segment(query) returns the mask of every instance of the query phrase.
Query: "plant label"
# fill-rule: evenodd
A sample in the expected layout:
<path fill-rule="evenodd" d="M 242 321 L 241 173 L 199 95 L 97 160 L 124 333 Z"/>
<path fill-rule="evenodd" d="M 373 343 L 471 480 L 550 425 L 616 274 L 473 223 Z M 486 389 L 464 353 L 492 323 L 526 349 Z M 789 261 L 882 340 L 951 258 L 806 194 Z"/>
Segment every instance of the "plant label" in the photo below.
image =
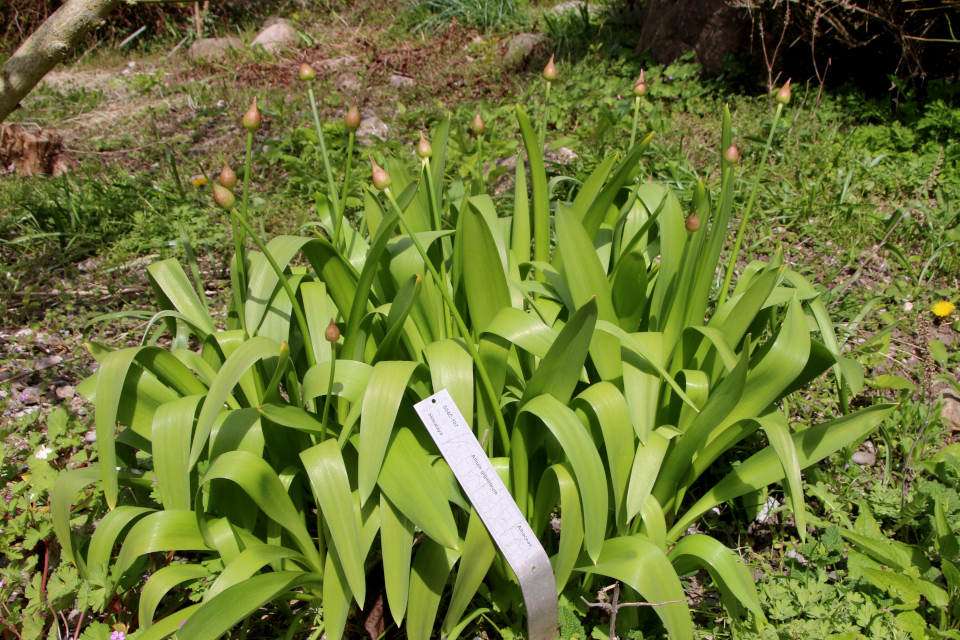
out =
<path fill-rule="evenodd" d="M 494 540 L 518 578 L 528 614 L 529 636 L 531 640 L 554 640 L 558 635 L 558 603 L 554 573 L 547 555 L 470 428 L 470 424 L 463 416 L 446 390 L 441 391 L 415 405 L 415 410 Z"/>

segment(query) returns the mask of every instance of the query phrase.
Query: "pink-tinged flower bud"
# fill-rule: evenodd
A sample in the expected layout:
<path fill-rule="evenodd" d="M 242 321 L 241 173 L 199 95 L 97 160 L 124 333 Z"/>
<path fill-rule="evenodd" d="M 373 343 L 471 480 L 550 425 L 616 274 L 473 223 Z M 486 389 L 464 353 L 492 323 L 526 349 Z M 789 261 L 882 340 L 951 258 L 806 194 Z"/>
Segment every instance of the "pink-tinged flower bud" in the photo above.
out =
<path fill-rule="evenodd" d="M 646 94 L 648 88 L 645 79 L 644 72 L 645 71 L 641 70 L 640 75 L 638 79 L 633 88 L 633 92 L 635 96 L 640 97 Z"/>
<path fill-rule="evenodd" d="M 696 232 L 700 227 L 700 221 L 697 213 L 695 212 L 685 219 L 685 227 L 688 232 Z"/>
<path fill-rule="evenodd" d="M 307 63 L 305 62 L 301 64 L 299 71 L 299 79 L 302 81 L 312 81 L 316 77 L 315 70 Z"/>
<path fill-rule="evenodd" d="M 243 126 L 249 131 L 252 132 L 258 130 L 261 125 L 261 115 L 257 105 L 257 99 L 255 96 L 250 107 L 243 116 L 242 121 Z"/>
<path fill-rule="evenodd" d="M 542 74 L 544 79 L 548 81 L 548 82 L 552 82 L 556 80 L 558 76 L 556 67 L 554 61 L 554 55 L 552 54 L 549 61 L 543 70 Z"/>
<path fill-rule="evenodd" d="M 340 338 L 341 334 L 332 317 L 328 326 L 325 331 L 325 338 L 328 342 L 332 343 L 336 343 Z"/>
<path fill-rule="evenodd" d="M 421 160 L 429 158 L 432 156 L 432 147 L 430 143 L 424 136 L 422 132 L 420 134 L 420 139 L 417 145 L 416 151 L 418 156 Z"/>
<path fill-rule="evenodd" d="M 235 201 L 235 196 L 230 189 L 215 183 L 212 184 L 213 198 L 216 205 L 223 210 L 227 210 L 231 209 Z"/>
<path fill-rule="evenodd" d="M 222 169 L 219 176 L 219 184 L 228 189 L 232 189 L 238 182 L 238 178 L 236 174 L 228 164 L 225 164 Z"/>
<path fill-rule="evenodd" d="M 775 101 L 782 105 L 786 105 L 790 102 L 791 98 L 791 91 L 790 84 L 791 80 L 789 78 L 786 83 L 782 86 L 775 96 Z"/>
<path fill-rule="evenodd" d="M 476 114 L 471 124 L 471 129 L 475 135 L 479 136 L 484 134 L 486 128 L 485 123 L 482 118 L 478 109 Z"/>
<path fill-rule="evenodd" d="M 356 104 L 354 103 L 347 112 L 344 118 L 344 123 L 347 128 L 352 131 L 356 131 L 360 127 L 361 121 L 361 114 Z"/>
<path fill-rule="evenodd" d="M 728 149 L 726 149 L 723 155 L 723 160 L 727 163 L 733 165 L 738 163 L 740 159 L 740 155 L 739 151 L 735 145 L 731 145 Z"/>
<path fill-rule="evenodd" d="M 376 163 L 372 156 L 370 156 L 370 160 L 372 167 L 372 180 L 374 187 L 380 190 L 385 190 L 390 186 L 392 181 L 388 173 Z"/>

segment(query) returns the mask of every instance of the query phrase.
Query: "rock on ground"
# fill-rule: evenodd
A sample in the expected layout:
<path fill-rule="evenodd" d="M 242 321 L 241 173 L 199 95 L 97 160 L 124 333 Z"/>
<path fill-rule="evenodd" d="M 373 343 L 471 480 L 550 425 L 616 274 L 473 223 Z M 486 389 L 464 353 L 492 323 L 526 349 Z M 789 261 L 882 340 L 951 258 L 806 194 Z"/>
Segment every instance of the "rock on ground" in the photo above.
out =
<path fill-rule="evenodd" d="M 218 60 L 224 58 L 230 49 L 242 49 L 244 45 L 241 39 L 234 37 L 228 37 L 224 38 L 203 38 L 196 41 L 191 45 L 187 52 L 188 57 L 193 60 L 207 59 L 214 60 Z"/>
<path fill-rule="evenodd" d="M 390 86 L 400 89 L 410 88 L 414 86 L 415 82 L 413 78 L 399 74 L 392 74 L 389 81 Z"/>
<path fill-rule="evenodd" d="M 296 32 L 286 21 L 281 21 L 272 24 L 261 31 L 252 42 L 250 46 L 262 46 L 267 52 L 274 52 L 293 47 L 298 43 L 298 37 Z"/>
<path fill-rule="evenodd" d="M 361 119 L 361 123 L 355 134 L 357 140 L 362 144 L 368 144 L 372 143 L 372 135 L 382 140 L 386 140 L 389 130 L 387 125 L 381 120 L 374 116 L 366 116 Z"/>
<path fill-rule="evenodd" d="M 943 392 L 942 397 L 943 404 L 942 413 L 943 418 L 947 423 L 949 429 L 954 432 L 960 432 L 960 397 L 951 392 Z"/>
<path fill-rule="evenodd" d="M 361 87 L 358 75 L 351 71 L 345 71 L 338 76 L 333 85 L 334 90 L 343 93 L 355 94 L 358 93 Z"/>
<path fill-rule="evenodd" d="M 318 69 L 327 69 L 329 70 L 355 66 L 358 62 L 358 57 L 351 55 L 336 57 L 317 61 L 313 66 Z"/>
<path fill-rule="evenodd" d="M 514 65 L 518 64 L 533 53 L 538 47 L 543 45 L 547 42 L 547 38 L 543 35 L 530 33 L 522 33 L 515 36 L 508 41 L 504 58 L 508 65 Z"/>

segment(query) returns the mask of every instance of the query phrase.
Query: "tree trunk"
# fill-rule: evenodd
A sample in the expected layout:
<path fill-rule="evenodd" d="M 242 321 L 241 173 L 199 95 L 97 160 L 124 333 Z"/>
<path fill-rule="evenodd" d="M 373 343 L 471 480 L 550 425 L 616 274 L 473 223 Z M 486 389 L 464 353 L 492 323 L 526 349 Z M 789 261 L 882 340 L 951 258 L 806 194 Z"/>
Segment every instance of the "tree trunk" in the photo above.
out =
<path fill-rule="evenodd" d="M 89 31 L 100 24 L 109 13 L 120 4 L 122 0 L 68 0 L 35 31 L 12 56 L 0 70 L 0 123 L 4 120 L 18 107 L 20 102 L 56 64 L 62 61 Z"/>

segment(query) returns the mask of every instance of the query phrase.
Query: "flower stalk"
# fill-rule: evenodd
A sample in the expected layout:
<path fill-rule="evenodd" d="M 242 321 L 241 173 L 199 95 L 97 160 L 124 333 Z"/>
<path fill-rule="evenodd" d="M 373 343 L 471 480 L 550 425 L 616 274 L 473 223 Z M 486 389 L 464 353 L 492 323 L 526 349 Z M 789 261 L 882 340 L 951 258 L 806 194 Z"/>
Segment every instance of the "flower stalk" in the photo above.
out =
<path fill-rule="evenodd" d="M 759 184 L 764 172 L 768 155 L 772 145 L 784 107 L 784 103 L 778 101 L 777 107 L 767 142 L 760 160 L 747 204 L 742 217 L 733 249 L 731 253 L 723 283 L 719 292 L 718 302 L 721 306 L 726 300 L 728 295 L 733 273 L 735 268 L 746 226 L 755 203 Z"/>
<path fill-rule="evenodd" d="M 333 387 L 336 368 L 336 344 L 340 337 L 340 332 L 331 316 L 330 322 L 325 332 L 325 339 L 330 343 L 331 355 L 329 377 L 326 397 L 324 404 L 321 427 L 320 442 L 324 441 L 326 437 L 330 408 L 333 392 Z"/>

